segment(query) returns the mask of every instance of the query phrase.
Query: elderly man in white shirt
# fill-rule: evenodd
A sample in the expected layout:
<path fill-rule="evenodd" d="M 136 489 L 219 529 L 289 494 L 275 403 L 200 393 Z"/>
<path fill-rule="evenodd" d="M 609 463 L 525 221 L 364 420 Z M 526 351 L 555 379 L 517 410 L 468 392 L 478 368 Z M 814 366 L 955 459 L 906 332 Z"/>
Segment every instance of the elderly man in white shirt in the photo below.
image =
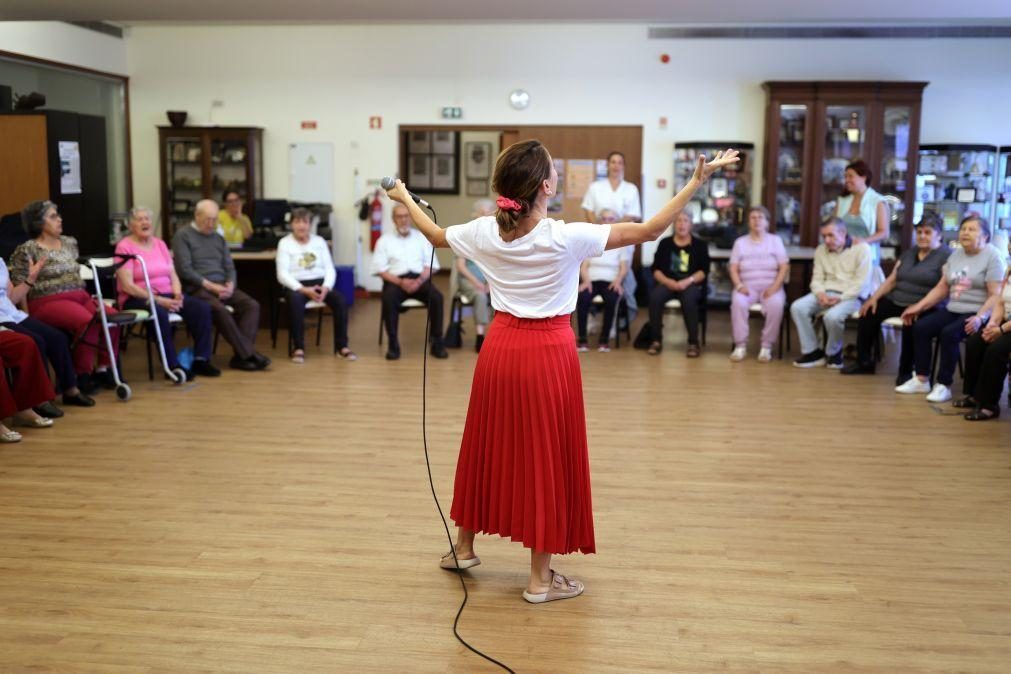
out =
<path fill-rule="evenodd" d="M 438 260 L 432 258 L 432 246 L 421 233 L 415 229 L 407 208 L 400 203 L 393 208 L 392 216 L 396 229 L 395 234 L 383 234 L 377 242 L 371 261 L 371 273 L 383 279 L 382 303 L 382 314 L 389 340 L 389 347 L 385 357 L 389 360 L 398 360 L 401 354 L 398 336 L 398 328 L 400 305 L 407 298 L 415 299 L 427 304 L 430 315 L 431 354 L 437 358 L 447 358 L 448 354 L 443 344 L 442 329 L 444 300 L 442 294 L 431 282 L 431 273 L 439 270 Z"/>
<path fill-rule="evenodd" d="M 603 209 L 610 209 L 618 215 L 618 221 L 630 221 L 637 222 L 642 219 L 641 201 L 639 191 L 635 185 L 624 180 L 625 158 L 621 152 L 613 151 L 608 155 L 608 177 L 594 182 L 588 189 L 581 204 L 586 222 L 597 222 Z"/>
<path fill-rule="evenodd" d="M 845 320 L 861 306 L 862 300 L 871 294 L 873 253 L 867 243 L 853 244 L 844 221 L 837 217 L 831 217 L 824 221 L 820 231 L 823 242 L 815 251 L 813 272 L 810 286 L 811 292 L 793 303 L 790 312 L 801 342 L 802 356 L 793 363 L 795 367 L 810 368 L 825 365 L 830 368 L 841 369 L 843 365 L 842 351 Z M 826 345 L 823 351 L 814 326 L 814 318 L 821 313 L 826 332 Z"/>

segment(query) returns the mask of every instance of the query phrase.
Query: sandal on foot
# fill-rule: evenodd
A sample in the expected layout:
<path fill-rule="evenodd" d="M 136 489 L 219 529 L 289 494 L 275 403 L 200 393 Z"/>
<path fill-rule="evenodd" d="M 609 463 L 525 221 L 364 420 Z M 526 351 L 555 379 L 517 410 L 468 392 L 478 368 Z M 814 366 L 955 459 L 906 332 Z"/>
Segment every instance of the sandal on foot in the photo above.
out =
<path fill-rule="evenodd" d="M 442 557 L 440 561 L 440 568 L 448 570 L 466 570 L 481 564 L 480 560 L 476 555 L 472 558 L 468 559 L 455 558 L 452 550 Z"/>
<path fill-rule="evenodd" d="M 658 355 L 662 350 L 662 344 L 659 342 L 652 342 L 649 347 L 647 351 L 648 355 Z"/>
<path fill-rule="evenodd" d="M 999 409 L 993 409 L 982 407 L 978 407 L 974 411 L 964 415 L 964 419 L 971 421 L 981 421 L 995 419 L 999 416 Z"/>
<path fill-rule="evenodd" d="M 0 443 L 16 443 L 21 441 L 23 436 L 19 433 L 12 430 L 6 429 L 0 433 Z"/>
<path fill-rule="evenodd" d="M 54 425 L 53 419 L 39 416 L 29 419 L 15 417 L 15 423 L 20 426 L 31 428 L 48 428 Z"/>
<path fill-rule="evenodd" d="M 523 593 L 523 598 L 530 603 L 538 604 L 563 599 L 573 598 L 582 594 L 585 588 L 583 583 L 577 580 L 569 579 L 562 575 L 552 570 L 553 577 L 549 590 L 544 593 L 534 594 L 525 590 Z"/>
<path fill-rule="evenodd" d="M 341 358 L 347 360 L 351 361 L 355 361 L 359 358 L 354 352 L 349 349 L 345 347 L 345 348 L 339 351 L 337 355 Z"/>
<path fill-rule="evenodd" d="M 967 395 L 951 402 L 953 408 L 972 409 L 979 407 L 977 402 L 971 395 Z"/>
<path fill-rule="evenodd" d="M 305 360 L 305 353 L 297 349 L 291 356 L 291 361 L 296 364 L 304 364 Z"/>

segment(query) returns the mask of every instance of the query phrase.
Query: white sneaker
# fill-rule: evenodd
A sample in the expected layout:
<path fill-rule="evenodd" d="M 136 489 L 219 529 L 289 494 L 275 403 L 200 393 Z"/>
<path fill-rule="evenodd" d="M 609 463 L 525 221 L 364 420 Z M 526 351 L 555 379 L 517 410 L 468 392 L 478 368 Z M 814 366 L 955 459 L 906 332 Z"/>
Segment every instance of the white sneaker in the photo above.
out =
<path fill-rule="evenodd" d="M 770 362 L 772 359 L 772 353 L 770 348 L 766 347 L 762 347 L 757 358 L 759 362 Z"/>
<path fill-rule="evenodd" d="M 951 390 L 943 384 L 937 383 L 926 397 L 927 402 L 942 403 L 951 400 L 952 396 Z"/>
<path fill-rule="evenodd" d="M 734 348 L 734 349 L 729 357 L 731 361 L 738 362 L 744 360 L 746 356 L 746 348 L 742 346 L 739 346 Z"/>
<path fill-rule="evenodd" d="M 930 392 L 930 386 L 928 382 L 919 380 L 915 375 L 904 383 L 894 389 L 897 393 L 910 394 L 920 394 Z"/>

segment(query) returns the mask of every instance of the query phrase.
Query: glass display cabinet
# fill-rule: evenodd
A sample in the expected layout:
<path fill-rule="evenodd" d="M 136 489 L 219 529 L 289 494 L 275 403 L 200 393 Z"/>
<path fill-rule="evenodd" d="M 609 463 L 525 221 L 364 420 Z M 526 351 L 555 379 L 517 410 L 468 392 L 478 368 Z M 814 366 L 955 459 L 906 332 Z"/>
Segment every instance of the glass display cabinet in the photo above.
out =
<path fill-rule="evenodd" d="M 253 127 L 159 127 L 162 204 L 161 208 L 162 236 L 169 241 L 176 230 L 192 221 L 194 208 L 198 200 L 209 198 L 219 202 L 225 188 L 237 190 L 244 197 L 244 211 L 252 218 L 254 201 L 263 197 L 262 173 L 262 129 Z"/>
<path fill-rule="evenodd" d="M 961 219 L 970 212 L 976 212 L 991 221 L 997 181 L 996 170 L 998 147 L 989 145 L 944 144 L 921 146 L 919 152 L 919 165 L 916 177 L 916 198 L 914 208 L 914 220 L 918 221 L 925 211 L 932 211 L 940 215 L 944 223 L 944 239 L 950 240 L 955 238 Z"/>
<path fill-rule="evenodd" d="M 847 164 L 862 158 L 872 170 L 871 186 L 888 198 L 891 220 L 890 244 L 902 247 L 910 245 L 912 238 L 913 189 L 908 179 L 917 161 L 920 108 L 925 82 L 766 82 L 767 102 L 762 200 L 773 216 L 772 226 L 790 243 L 807 246 L 817 245 L 819 225 L 823 218 L 835 213 L 836 200 L 844 192 L 843 177 Z"/>
<path fill-rule="evenodd" d="M 711 158 L 720 151 L 732 148 L 740 150 L 740 161 L 737 166 L 718 170 L 709 180 L 704 189 L 699 191 L 686 209 L 692 216 L 693 222 L 707 229 L 730 229 L 739 234 L 744 225 L 744 213 L 751 204 L 752 165 L 754 144 L 735 141 L 699 141 L 674 144 L 674 192 L 676 193 L 687 184 L 694 172 L 696 159 L 699 153 Z"/>

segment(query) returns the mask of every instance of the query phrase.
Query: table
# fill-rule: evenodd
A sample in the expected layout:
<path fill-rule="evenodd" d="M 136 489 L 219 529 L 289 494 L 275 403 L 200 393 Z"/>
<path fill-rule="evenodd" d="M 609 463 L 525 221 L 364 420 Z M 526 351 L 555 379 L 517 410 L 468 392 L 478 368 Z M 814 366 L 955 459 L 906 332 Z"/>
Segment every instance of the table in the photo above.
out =
<path fill-rule="evenodd" d="M 270 315 L 274 310 L 277 283 L 275 262 L 277 255 L 276 250 L 250 251 L 244 251 L 240 249 L 231 250 L 231 256 L 236 268 L 238 287 L 260 303 L 260 327 L 270 327 Z"/>

